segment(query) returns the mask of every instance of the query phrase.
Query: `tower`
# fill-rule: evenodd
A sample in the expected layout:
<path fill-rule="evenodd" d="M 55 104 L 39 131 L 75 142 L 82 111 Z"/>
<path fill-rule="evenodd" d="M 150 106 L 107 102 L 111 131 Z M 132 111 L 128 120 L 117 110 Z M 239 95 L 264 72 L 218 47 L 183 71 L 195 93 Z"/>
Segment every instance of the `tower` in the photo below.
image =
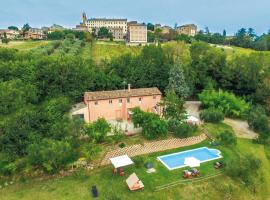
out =
<path fill-rule="evenodd" d="M 85 26 L 86 25 L 87 17 L 85 12 L 82 13 L 83 25 Z"/>

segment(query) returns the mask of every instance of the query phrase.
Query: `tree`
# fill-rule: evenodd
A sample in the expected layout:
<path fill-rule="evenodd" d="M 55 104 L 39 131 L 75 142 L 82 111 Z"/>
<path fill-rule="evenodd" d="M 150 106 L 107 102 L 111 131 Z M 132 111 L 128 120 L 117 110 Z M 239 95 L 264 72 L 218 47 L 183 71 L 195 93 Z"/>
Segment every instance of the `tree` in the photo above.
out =
<path fill-rule="evenodd" d="M 4 32 L 4 37 L 2 39 L 2 43 L 8 44 L 9 43 L 9 39 L 7 37 L 6 32 Z"/>
<path fill-rule="evenodd" d="M 109 35 L 109 30 L 105 27 L 101 27 L 98 32 L 98 37 L 101 38 L 109 38 L 110 34 Z"/>
<path fill-rule="evenodd" d="M 23 37 L 28 30 L 29 32 L 30 27 L 31 28 L 29 24 L 27 23 L 25 24 L 24 24 L 22 28 L 23 35 Z"/>
<path fill-rule="evenodd" d="M 28 153 L 27 157 L 30 164 L 36 166 L 41 169 L 45 172 L 50 173 L 55 173 L 68 164 L 74 161 L 75 161 L 78 156 L 72 147 L 68 142 L 64 141 L 59 141 L 48 139 L 43 139 L 41 142 L 30 144 L 27 150 Z"/>
<path fill-rule="evenodd" d="M 85 128 L 85 132 L 94 142 L 98 142 L 99 143 L 104 142 L 107 135 L 111 130 L 111 127 L 109 123 L 103 118 L 99 118 L 99 119 L 89 124 L 86 124 Z"/>
<path fill-rule="evenodd" d="M 231 146 L 236 145 L 237 141 L 236 137 L 234 133 L 235 132 L 229 131 L 226 130 L 226 131 L 220 133 L 217 138 L 220 143 L 226 146 Z"/>
<path fill-rule="evenodd" d="M 142 130 L 142 135 L 147 139 L 155 139 L 161 137 L 165 137 L 167 134 L 168 125 L 166 121 L 162 119 L 156 114 L 148 112 L 144 112 L 139 109 L 141 108 L 135 108 L 134 107 L 133 112 L 132 120 L 136 128 L 137 127 L 142 127 L 143 131 Z"/>
<path fill-rule="evenodd" d="M 147 23 L 147 30 L 154 31 L 155 27 L 152 23 Z"/>
<path fill-rule="evenodd" d="M 19 30 L 17 26 L 9 26 L 8 28 L 9 30 L 13 30 L 18 31 Z"/>
<path fill-rule="evenodd" d="M 175 62 L 175 63 L 171 68 L 169 74 L 169 82 L 167 88 L 169 90 L 174 90 L 177 95 L 181 98 L 186 99 L 189 95 L 190 91 L 188 86 L 185 80 L 184 70 L 183 70 L 181 61 L 178 58 Z"/>
<path fill-rule="evenodd" d="M 162 100 L 161 105 L 163 108 L 163 114 L 166 119 L 175 119 L 179 121 L 182 121 L 186 119 L 186 112 L 184 106 L 184 100 L 178 96 L 176 94 L 174 90 L 168 90 L 167 89 L 165 98 Z"/>
<path fill-rule="evenodd" d="M 221 36 L 226 37 L 227 35 L 227 33 L 225 29 L 223 31 L 223 35 Z"/>

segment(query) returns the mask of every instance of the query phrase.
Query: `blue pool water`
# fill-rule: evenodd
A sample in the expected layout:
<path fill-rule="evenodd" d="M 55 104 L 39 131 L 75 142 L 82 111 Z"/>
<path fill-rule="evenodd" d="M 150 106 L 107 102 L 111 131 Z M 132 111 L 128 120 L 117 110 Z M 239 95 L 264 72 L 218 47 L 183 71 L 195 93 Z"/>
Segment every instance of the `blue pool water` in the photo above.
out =
<path fill-rule="evenodd" d="M 184 163 L 186 157 L 194 157 L 199 160 L 200 160 L 201 163 L 206 162 L 212 160 L 218 159 L 222 157 L 220 151 L 216 149 L 210 149 L 206 147 L 201 147 L 203 148 L 199 148 L 191 150 L 175 153 L 157 157 L 169 170 L 171 170 L 179 168 L 186 167 L 186 166 Z"/>

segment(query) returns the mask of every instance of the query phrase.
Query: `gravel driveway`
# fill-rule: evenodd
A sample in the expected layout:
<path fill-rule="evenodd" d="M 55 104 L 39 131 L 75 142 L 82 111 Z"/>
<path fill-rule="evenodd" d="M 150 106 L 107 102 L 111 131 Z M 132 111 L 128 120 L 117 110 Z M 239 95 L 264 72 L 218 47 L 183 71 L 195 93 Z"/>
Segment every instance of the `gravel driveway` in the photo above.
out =
<path fill-rule="evenodd" d="M 235 132 L 237 136 L 237 137 L 242 138 L 253 139 L 257 137 L 259 135 L 253 131 L 249 129 L 249 126 L 247 122 L 242 120 L 227 118 L 224 120 L 224 124 L 225 123 L 232 127 Z M 188 114 L 196 117 L 199 118 L 200 109 L 201 102 L 199 101 L 186 101 L 185 106 L 186 110 Z"/>

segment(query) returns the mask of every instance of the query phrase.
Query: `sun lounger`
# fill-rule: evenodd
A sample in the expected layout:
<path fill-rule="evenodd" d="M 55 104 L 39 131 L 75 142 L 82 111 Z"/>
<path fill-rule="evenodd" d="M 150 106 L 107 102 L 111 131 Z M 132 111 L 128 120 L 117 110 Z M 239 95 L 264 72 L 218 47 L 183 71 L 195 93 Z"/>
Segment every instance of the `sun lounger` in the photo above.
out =
<path fill-rule="evenodd" d="M 134 173 L 130 175 L 126 181 L 127 184 L 130 190 L 133 191 L 140 189 L 143 189 L 144 187 L 144 186 L 141 180 L 139 180 L 139 179 L 135 173 Z"/>

